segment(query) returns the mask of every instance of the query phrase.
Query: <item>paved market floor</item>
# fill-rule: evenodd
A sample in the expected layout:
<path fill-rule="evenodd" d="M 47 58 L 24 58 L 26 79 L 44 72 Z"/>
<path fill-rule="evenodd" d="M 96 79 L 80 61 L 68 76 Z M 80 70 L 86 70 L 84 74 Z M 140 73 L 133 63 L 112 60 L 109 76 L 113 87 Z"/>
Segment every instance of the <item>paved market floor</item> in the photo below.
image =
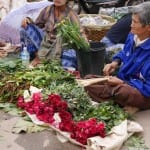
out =
<path fill-rule="evenodd" d="M 65 143 L 62 143 L 58 140 L 53 131 L 46 131 L 30 134 L 15 134 L 11 133 L 11 130 L 13 126 L 16 122 L 18 118 L 19 117 L 13 117 L 0 111 L 0 150 L 82 150 L 82 148 L 73 144 L 69 142 Z M 146 111 L 138 112 L 139 113 L 135 114 L 136 121 L 142 125 L 144 129 L 143 136 L 145 140 L 147 146 L 150 147 L 150 110 Z M 124 147 L 123 150 L 127 150 L 128 149 Z"/>

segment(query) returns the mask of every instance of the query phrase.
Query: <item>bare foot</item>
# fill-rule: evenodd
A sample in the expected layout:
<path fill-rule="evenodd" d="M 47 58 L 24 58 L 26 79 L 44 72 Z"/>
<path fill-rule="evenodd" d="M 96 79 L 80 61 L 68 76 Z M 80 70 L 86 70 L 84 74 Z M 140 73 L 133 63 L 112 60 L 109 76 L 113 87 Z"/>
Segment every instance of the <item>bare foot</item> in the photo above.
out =
<path fill-rule="evenodd" d="M 34 67 L 38 65 L 39 64 L 41 64 L 41 60 L 39 58 L 35 58 L 31 63 L 30 65 Z"/>
<path fill-rule="evenodd" d="M 131 115 L 132 115 L 139 111 L 139 108 L 130 106 L 125 106 L 123 109 L 128 113 Z"/>

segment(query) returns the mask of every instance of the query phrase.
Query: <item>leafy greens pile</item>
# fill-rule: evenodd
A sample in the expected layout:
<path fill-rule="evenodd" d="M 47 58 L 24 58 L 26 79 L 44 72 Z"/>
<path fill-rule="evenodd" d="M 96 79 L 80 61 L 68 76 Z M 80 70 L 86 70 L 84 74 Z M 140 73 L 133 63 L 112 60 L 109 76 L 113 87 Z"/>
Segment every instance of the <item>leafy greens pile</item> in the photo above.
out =
<path fill-rule="evenodd" d="M 67 101 L 69 108 L 69 110 L 72 114 L 75 121 L 85 120 L 91 118 L 96 117 L 99 121 L 103 121 L 106 125 L 107 132 L 108 131 L 114 126 L 118 124 L 122 121 L 127 118 L 127 114 L 117 105 L 113 104 L 111 101 L 102 103 L 96 106 L 93 106 L 90 99 L 87 94 L 84 90 L 84 88 L 79 86 L 76 82 L 74 76 L 67 72 L 62 68 L 58 62 L 54 61 L 49 62 L 45 62 L 41 65 L 37 67 L 32 69 L 28 69 L 22 68 L 21 63 L 20 61 L 16 61 L 15 63 L 13 62 L 1 63 L 0 68 L 0 75 L 1 79 L 0 84 L 0 102 L 5 102 L 3 103 L 11 102 L 16 103 L 17 99 L 18 96 L 23 94 L 23 91 L 29 89 L 30 84 L 31 85 L 43 89 L 43 94 L 46 96 L 52 93 L 55 93 L 60 95 L 63 99 Z"/>

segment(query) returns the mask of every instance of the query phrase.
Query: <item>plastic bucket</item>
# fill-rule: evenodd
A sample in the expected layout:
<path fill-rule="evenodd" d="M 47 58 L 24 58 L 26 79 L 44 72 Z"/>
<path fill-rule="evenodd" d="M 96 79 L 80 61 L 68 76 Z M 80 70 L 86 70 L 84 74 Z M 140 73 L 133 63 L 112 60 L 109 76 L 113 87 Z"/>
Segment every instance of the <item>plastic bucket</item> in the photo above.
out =
<path fill-rule="evenodd" d="M 88 74 L 101 75 L 102 75 L 102 71 L 104 66 L 105 60 L 105 44 L 100 42 L 91 42 L 90 45 L 90 51 L 87 52 L 83 50 L 78 50 L 76 51 L 77 57 L 78 69 L 80 73 L 81 77 L 83 77 Z"/>

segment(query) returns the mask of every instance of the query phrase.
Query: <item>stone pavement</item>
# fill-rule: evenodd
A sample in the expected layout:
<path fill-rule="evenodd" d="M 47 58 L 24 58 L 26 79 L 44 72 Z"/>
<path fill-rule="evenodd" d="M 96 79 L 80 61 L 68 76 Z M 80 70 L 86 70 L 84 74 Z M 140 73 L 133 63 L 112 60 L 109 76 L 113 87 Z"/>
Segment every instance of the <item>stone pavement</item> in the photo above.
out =
<path fill-rule="evenodd" d="M 73 144 L 69 142 L 65 143 L 61 143 L 57 138 L 55 135 L 55 132 L 51 131 L 45 131 L 36 133 L 28 134 L 15 134 L 11 133 L 11 130 L 13 126 L 16 122 L 18 118 L 19 117 L 13 117 L 0 111 L 0 150 L 82 150 L 82 148 Z M 142 125 L 144 129 L 143 138 L 144 136 L 145 141 L 147 146 L 150 147 L 150 119 L 149 114 L 150 116 L 150 110 L 146 111 L 138 112 L 139 113 L 135 114 L 136 121 Z M 128 149 L 124 147 L 123 150 L 127 150 Z"/>

